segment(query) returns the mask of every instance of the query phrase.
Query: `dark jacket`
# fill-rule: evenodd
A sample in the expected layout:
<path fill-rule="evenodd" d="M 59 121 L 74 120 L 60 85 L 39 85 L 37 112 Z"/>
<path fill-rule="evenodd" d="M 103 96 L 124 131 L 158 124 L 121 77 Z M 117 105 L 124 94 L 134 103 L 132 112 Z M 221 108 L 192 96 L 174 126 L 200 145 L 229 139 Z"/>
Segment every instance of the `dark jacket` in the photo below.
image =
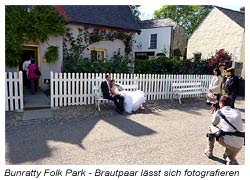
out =
<path fill-rule="evenodd" d="M 109 88 L 106 81 L 103 81 L 101 84 L 101 89 L 103 93 L 103 98 L 107 99 L 111 96 Z"/>
<path fill-rule="evenodd" d="M 225 90 L 228 95 L 233 94 L 233 95 L 237 95 L 238 91 L 237 93 L 238 89 L 238 77 L 233 75 L 231 76 L 229 76 L 226 81 L 225 84 Z"/>

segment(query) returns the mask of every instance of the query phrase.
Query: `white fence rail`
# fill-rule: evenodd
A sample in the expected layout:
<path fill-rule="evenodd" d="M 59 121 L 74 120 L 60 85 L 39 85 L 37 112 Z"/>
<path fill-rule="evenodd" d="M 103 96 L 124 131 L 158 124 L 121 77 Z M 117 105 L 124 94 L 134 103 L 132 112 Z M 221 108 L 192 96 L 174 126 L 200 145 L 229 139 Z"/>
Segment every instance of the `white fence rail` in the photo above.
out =
<path fill-rule="evenodd" d="M 22 72 L 20 71 L 20 72 L 16 73 L 18 72 L 11 73 L 13 72 L 5 72 L 5 111 L 10 111 L 23 110 L 23 85 Z"/>
<path fill-rule="evenodd" d="M 92 87 L 100 84 L 105 78 L 105 74 L 97 73 L 57 73 L 51 72 L 50 76 L 51 86 L 51 107 L 66 106 L 77 105 L 90 104 L 94 104 L 94 97 Z M 204 87 L 208 88 L 210 82 L 212 77 L 211 75 L 170 75 L 148 74 L 123 74 L 113 73 L 112 78 L 116 80 L 116 82 L 124 85 L 137 84 L 139 90 L 142 90 L 145 94 L 147 100 L 171 99 L 173 95 L 172 91 L 171 82 L 201 82 Z M 194 95 L 186 95 L 189 96 L 196 96 Z"/>

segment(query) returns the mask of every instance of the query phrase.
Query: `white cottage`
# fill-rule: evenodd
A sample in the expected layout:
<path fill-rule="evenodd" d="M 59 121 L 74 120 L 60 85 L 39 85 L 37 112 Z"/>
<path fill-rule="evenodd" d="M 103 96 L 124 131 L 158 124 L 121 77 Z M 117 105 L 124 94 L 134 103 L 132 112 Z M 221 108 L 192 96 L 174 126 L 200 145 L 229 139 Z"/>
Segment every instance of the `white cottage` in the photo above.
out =
<path fill-rule="evenodd" d="M 140 28 L 133 15 L 131 11 L 129 6 L 125 5 L 82 5 L 80 6 L 73 5 L 69 6 L 55 6 L 55 9 L 62 15 L 66 17 L 67 21 L 67 28 L 70 29 L 74 36 L 78 36 L 78 30 L 87 28 L 91 32 L 97 29 L 102 30 L 102 33 L 106 33 L 110 32 L 115 33 L 124 33 L 124 35 L 133 35 L 140 32 Z M 45 82 L 50 78 L 50 71 L 58 72 L 62 72 L 63 54 L 63 45 L 64 37 L 60 36 L 58 37 L 50 36 L 47 42 L 43 43 L 37 42 L 28 42 L 23 45 L 23 55 L 22 59 L 25 60 L 33 56 L 40 68 L 42 74 L 39 83 L 41 88 L 45 90 L 46 86 L 47 86 Z M 106 39 L 92 43 L 88 47 L 84 53 L 85 57 L 91 57 L 91 51 L 95 51 L 99 58 L 108 59 L 113 57 L 114 53 L 118 52 L 123 56 L 126 54 L 125 49 L 125 41 L 118 38 L 114 38 L 109 40 Z M 49 46 L 57 46 L 59 51 L 59 56 L 58 60 L 54 63 L 47 63 L 45 58 L 45 53 Z M 11 71 L 17 71 L 22 70 L 22 62 L 20 62 L 19 68 L 12 68 L 6 67 L 6 72 Z"/>
<path fill-rule="evenodd" d="M 140 23 L 141 33 L 137 35 L 135 35 L 133 48 L 135 59 L 146 59 L 154 57 L 160 55 L 164 55 L 167 57 L 180 56 L 184 57 L 187 39 L 185 34 L 184 29 L 171 19 L 167 18 L 165 19 L 161 19 L 145 20 Z"/>
<path fill-rule="evenodd" d="M 224 49 L 235 55 L 236 65 L 235 67 L 238 73 L 238 75 L 245 76 L 244 64 L 245 60 L 245 12 L 236 11 L 219 7 L 214 7 L 204 20 L 198 27 L 191 36 L 188 41 L 187 50 L 187 58 L 193 58 L 195 54 L 201 54 L 201 57 L 205 59 L 210 58 L 215 54 L 216 50 Z"/>

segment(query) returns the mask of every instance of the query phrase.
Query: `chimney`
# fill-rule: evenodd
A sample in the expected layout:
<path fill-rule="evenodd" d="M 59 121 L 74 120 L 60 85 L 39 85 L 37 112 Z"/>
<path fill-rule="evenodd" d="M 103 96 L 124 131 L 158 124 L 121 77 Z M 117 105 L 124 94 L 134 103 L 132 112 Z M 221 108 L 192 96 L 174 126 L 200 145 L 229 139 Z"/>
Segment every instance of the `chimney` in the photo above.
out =
<path fill-rule="evenodd" d="M 245 13 L 245 6 L 244 6 L 240 8 L 240 12 Z"/>

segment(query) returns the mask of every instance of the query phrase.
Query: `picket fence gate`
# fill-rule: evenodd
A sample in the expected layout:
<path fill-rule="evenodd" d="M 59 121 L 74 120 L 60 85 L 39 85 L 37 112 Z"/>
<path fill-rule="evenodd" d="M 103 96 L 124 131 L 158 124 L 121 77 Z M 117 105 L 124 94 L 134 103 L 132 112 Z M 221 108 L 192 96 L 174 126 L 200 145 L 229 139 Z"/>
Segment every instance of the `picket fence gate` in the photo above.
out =
<path fill-rule="evenodd" d="M 81 105 L 94 104 L 93 86 L 98 86 L 105 78 L 105 73 L 61 73 L 51 72 L 50 77 L 51 101 L 51 107 L 68 106 L 77 105 Z M 141 74 L 125 74 L 113 73 L 111 77 L 117 81 L 115 82 L 125 85 L 130 85 L 134 84 L 138 85 L 138 89 L 144 92 L 147 100 L 158 100 L 171 99 L 173 96 L 171 85 L 171 83 L 176 82 L 201 82 L 204 88 L 208 88 L 210 82 L 212 77 L 211 75 L 181 75 Z M 197 95 L 185 95 L 189 97 L 199 96 Z"/>
<path fill-rule="evenodd" d="M 17 110 L 23 111 L 23 78 L 21 70 L 20 72 L 13 72 L 15 73 L 9 72 L 5 72 L 5 111 L 19 111 Z"/>

